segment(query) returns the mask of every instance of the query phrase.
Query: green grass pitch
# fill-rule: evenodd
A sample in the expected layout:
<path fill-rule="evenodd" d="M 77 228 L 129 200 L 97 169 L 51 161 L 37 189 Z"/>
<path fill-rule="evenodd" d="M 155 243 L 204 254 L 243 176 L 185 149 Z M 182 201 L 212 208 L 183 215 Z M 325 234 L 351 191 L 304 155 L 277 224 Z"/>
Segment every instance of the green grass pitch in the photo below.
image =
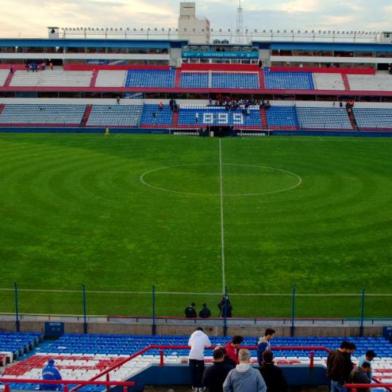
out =
<path fill-rule="evenodd" d="M 366 316 L 392 317 L 391 277 L 392 272 L 392 139 L 344 138 L 239 138 L 221 139 L 123 135 L 0 134 L 0 289 L 11 289 L 16 281 L 21 289 L 54 289 L 58 292 L 20 291 L 21 312 L 76 314 L 82 313 L 80 286 L 85 283 L 88 291 L 88 310 L 90 314 L 151 315 L 151 286 L 156 285 L 157 291 L 184 293 L 175 295 L 161 294 L 157 296 L 157 315 L 181 315 L 188 302 L 208 303 L 216 315 L 222 285 L 227 284 L 236 316 L 288 316 L 290 312 L 290 297 L 286 295 L 297 286 L 297 316 L 358 317 L 360 308 L 359 294 L 361 289 L 380 296 L 368 296 L 366 300 Z M 0 312 L 13 312 L 13 291 L 0 290 Z M 222 258 L 222 222 L 224 231 L 224 264 Z M 339 294 L 359 293 L 354 297 Z M 264 292 L 264 296 L 246 295 Z M 302 294 L 319 294 L 312 297 Z"/>

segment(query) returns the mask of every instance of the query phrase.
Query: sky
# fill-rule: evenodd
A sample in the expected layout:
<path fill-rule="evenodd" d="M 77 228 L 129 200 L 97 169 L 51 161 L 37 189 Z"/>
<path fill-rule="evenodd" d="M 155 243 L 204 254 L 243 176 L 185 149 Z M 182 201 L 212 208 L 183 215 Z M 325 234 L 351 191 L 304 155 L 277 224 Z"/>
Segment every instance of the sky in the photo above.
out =
<path fill-rule="evenodd" d="M 47 37 L 47 26 L 72 27 L 128 27 L 132 28 L 151 27 L 176 27 L 179 8 L 179 0 L 0 0 L 0 37 Z M 392 0 L 243 0 L 245 27 L 255 29 L 329 29 L 379 31 L 392 31 Z M 213 28 L 233 28 L 235 24 L 238 0 L 196 0 L 198 16 L 208 17 Z"/>

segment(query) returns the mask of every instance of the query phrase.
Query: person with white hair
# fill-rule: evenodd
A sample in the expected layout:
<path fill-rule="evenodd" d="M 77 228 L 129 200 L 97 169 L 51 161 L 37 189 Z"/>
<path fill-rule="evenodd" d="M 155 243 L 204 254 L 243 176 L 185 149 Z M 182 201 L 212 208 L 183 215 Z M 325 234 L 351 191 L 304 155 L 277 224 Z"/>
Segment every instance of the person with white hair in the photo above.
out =
<path fill-rule="evenodd" d="M 252 367 L 250 362 L 251 356 L 249 350 L 241 349 L 238 356 L 239 363 L 234 369 L 230 371 L 223 385 L 223 392 L 266 392 L 267 388 L 264 380 L 259 371 Z"/>

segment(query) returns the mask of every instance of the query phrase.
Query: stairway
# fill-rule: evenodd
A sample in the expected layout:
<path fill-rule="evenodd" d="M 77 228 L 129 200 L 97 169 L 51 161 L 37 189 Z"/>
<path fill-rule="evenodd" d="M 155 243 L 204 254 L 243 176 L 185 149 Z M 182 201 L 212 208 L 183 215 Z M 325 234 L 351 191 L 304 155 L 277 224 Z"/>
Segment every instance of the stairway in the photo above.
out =
<path fill-rule="evenodd" d="M 354 130 L 359 130 L 359 128 L 356 120 L 355 115 L 352 108 L 346 107 L 346 109 L 348 116 L 350 120 L 351 125 Z"/>
<path fill-rule="evenodd" d="M 15 73 L 10 72 L 9 73 L 4 83 L 3 87 L 9 87 L 13 78 L 14 74 Z"/>
<path fill-rule="evenodd" d="M 178 126 L 179 116 L 179 112 L 175 112 L 173 113 L 172 122 L 172 126 L 173 128 L 177 128 Z"/>
<path fill-rule="evenodd" d="M 181 69 L 176 69 L 175 74 L 175 88 L 180 88 L 181 84 Z"/>
<path fill-rule="evenodd" d="M 268 124 L 266 111 L 264 107 L 260 108 L 260 115 L 262 127 L 263 131 L 264 130 L 268 129 Z"/>
<path fill-rule="evenodd" d="M 87 105 L 81 121 L 80 126 L 82 127 L 86 127 L 90 114 L 92 110 L 92 105 Z"/>
<path fill-rule="evenodd" d="M 98 70 L 94 70 L 91 78 L 90 85 L 89 87 L 96 87 L 96 82 L 98 75 L 99 71 Z"/>
<path fill-rule="evenodd" d="M 350 91 L 351 88 L 350 85 L 347 74 L 342 74 L 343 84 L 344 82 L 345 91 Z"/>

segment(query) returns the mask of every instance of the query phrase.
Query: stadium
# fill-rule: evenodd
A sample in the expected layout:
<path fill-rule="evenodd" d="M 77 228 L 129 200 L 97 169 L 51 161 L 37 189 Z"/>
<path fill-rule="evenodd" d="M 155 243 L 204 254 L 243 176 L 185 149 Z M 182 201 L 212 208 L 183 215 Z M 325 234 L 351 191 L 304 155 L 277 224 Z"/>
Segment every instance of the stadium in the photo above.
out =
<path fill-rule="evenodd" d="M 344 391 L 387 391 L 392 389 L 392 293 L 390 289 L 392 245 L 392 32 L 246 28 L 240 0 L 235 28 L 215 28 L 208 19 L 198 18 L 194 2 L 180 2 L 177 27 L 48 27 L 47 38 L 0 38 L 0 390 L 53 390 L 98 392 L 111 389 L 129 391 L 206 390 L 193 383 L 188 337 L 200 326 L 208 335 L 211 343 L 205 351 L 207 368 L 215 359 L 215 347 L 230 344 L 231 336 L 245 336 L 240 346 L 251 351 L 251 364 L 258 368 L 258 340 L 269 327 L 276 331 L 270 348 L 287 381 L 289 390 L 328 390 L 331 380 L 327 360 L 343 341 L 357 347 L 351 358 L 355 366 L 370 349 L 378 354 L 371 362 L 371 384 L 346 380 L 340 384 Z M 42 379 L 42 368 L 53 359 L 63 380 Z M 198 315 L 208 307 L 208 318 Z"/>

